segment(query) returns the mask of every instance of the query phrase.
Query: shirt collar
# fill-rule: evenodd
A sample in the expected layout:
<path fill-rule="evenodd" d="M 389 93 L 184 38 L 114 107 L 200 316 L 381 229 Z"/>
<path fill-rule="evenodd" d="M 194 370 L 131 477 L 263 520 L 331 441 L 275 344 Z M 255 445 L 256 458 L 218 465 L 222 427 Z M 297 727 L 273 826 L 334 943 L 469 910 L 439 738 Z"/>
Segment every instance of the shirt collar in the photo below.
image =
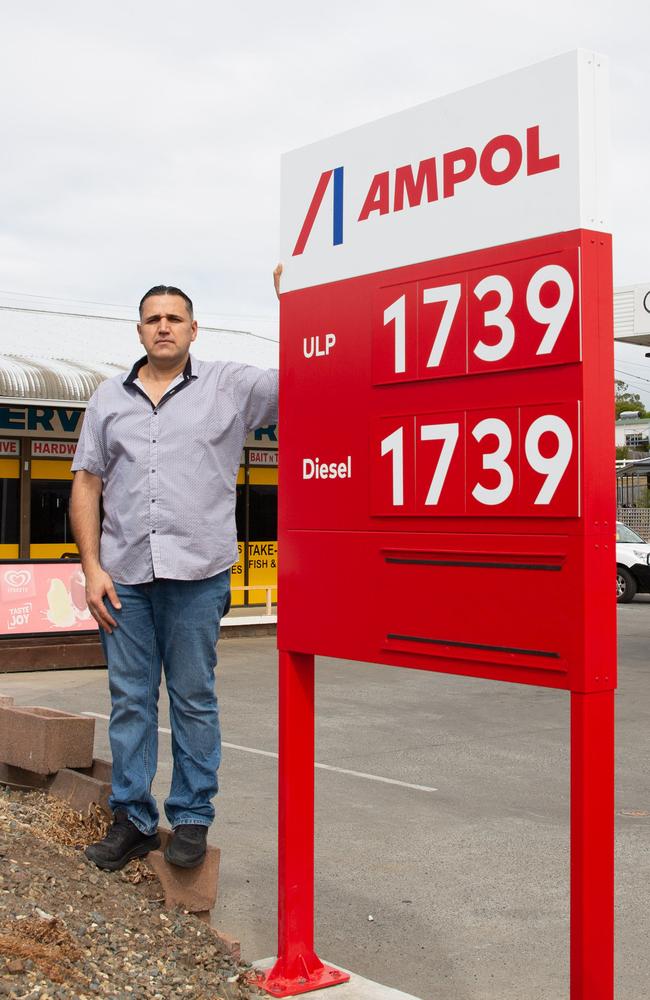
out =
<path fill-rule="evenodd" d="M 125 386 L 132 385 L 138 377 L 140 369 L 147 363 L 147 355 L 136 361 L 128 375 L 124 378 L 123 383 Z M 182 374 L 183 382 L 198 378 L 198 374 L 192 368 L 192 358 L 189 354 L 187 361 Z"/>

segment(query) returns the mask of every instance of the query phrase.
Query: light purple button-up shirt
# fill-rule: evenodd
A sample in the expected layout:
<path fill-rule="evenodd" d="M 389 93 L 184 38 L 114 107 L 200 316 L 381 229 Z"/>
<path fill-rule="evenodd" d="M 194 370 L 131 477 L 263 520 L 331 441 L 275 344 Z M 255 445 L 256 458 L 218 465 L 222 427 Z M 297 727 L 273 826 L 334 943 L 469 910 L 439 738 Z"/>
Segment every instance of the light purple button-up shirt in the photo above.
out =
<path fill-rule="evenodd" d="M 72 467 L 73 471 L 84 470 L 102 478 L 104 515 L 100 553 L 101 565 L 117 583 L 138 584 L 161 578 L 184 580 L 205 579 L 229 568 L 238 558 L 235 517 L 236 481 L 245 438 L 251 430 L 277 422 L 278 372 L 230 362 L 202 362 L 190 356 L 185 369 L 170 385 L 159 403 L 154 407 L 136 376 L 146 357 L 137 362 L 130 373 L 108 379 L 99 386 L 89 402 Z"/>

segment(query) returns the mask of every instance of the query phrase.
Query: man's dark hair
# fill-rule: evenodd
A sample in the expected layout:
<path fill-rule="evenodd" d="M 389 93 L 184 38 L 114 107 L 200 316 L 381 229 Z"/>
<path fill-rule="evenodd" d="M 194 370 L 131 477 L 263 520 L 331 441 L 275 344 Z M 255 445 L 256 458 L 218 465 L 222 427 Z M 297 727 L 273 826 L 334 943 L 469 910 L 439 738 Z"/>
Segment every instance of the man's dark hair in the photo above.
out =
<path fill-rule="evenodd" d="M 139 311 L 140 319 L 142 316 L 142 310 L 144 302 L 149 298 L 154 296 L 169 295 L 179 296 L 185 301 L 190 318 L 193 320 L 193 305 L 192 301 L 186 293 L 179 288 L 174 286 L 159 285 L 151 288 L 145 293 L 140 302 L 139 307 Z"/>

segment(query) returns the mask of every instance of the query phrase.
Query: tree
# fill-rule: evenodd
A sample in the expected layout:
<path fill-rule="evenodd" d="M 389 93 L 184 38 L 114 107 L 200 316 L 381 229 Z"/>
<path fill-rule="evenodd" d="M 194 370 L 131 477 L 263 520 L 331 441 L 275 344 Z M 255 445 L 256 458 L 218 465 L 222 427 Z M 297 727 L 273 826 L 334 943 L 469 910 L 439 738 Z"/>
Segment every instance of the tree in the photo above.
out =
<path fill-rule="evenodd" d="M 648 416 L 639 394 L 630 392 L 627 384 L 623 380 L 617 379 L 615 382 L 615 409 L 616 419 L 618 419 L 622 411 L 638 411 L 642 417 Z"/>

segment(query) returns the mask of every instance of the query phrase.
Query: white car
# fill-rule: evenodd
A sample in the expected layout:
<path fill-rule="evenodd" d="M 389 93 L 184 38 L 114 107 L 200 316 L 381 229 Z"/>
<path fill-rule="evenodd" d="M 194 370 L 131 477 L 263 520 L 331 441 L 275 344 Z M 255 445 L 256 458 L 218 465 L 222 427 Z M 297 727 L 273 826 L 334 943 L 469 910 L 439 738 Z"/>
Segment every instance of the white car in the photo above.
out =
<path fill-rule="evenodd" d="M 616 522 L 616 555 L 617 565 L 616 594 L 618 603 L 627 603 L 631 601 L 637 592 L 650 593 L 650 545 L 622 522 Z"/>

